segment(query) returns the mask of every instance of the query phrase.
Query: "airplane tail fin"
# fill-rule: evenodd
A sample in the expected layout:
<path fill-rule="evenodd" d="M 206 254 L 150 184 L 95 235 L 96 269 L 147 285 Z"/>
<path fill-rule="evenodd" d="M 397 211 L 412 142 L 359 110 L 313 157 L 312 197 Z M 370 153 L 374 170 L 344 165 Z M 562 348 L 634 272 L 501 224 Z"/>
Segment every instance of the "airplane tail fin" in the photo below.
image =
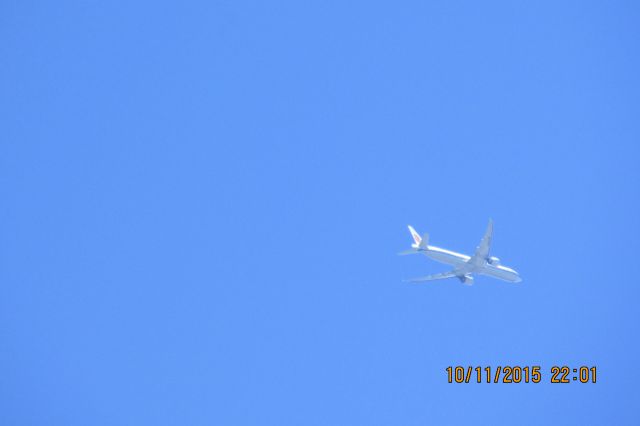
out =
<path fill-rule="evenodd" d="M 424 233 L 422 237 L 417 233 L 413 227 L 409 225 L 408 228 L 411 234 L 415 244 L 411 244 L 414 249 L 423 249 L 423 250 L 427 249 L 428 243 L 428 234 Z"/>

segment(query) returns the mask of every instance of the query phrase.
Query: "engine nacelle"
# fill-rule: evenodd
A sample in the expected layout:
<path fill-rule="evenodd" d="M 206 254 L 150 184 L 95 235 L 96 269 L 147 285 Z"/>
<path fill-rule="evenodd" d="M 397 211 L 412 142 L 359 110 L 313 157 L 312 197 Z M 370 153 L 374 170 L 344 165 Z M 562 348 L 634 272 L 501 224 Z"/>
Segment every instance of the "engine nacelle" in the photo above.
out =
<path fill-rule="evenodd" d="M 492 256 L 488 258 L 487 261 L 490 264 L 496 266 L 500 264 L 500 259 L 496 257 Z"/>
<path fill-rule="evenodd" d="M 459 276 L 460 281 L 464 284 L 469 286 L 473 285 L 474 281 L 473 277 L 470 275 L 465 275 L 460 277 Z"/>

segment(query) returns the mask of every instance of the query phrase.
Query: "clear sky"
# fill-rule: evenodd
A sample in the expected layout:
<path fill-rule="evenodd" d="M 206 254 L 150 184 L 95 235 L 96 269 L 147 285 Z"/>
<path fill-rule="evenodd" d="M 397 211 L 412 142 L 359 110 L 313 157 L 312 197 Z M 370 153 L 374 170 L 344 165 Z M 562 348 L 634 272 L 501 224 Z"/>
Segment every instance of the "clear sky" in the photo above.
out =
<path fill-rule="evenodd" d="M 640 8 L 632 1 L 512 2 L 319 2 L 40 2 L 4 1 L 0 11 L 0 425 L 220 425 L 639 424 L 639 345 L 640 129 Z M 421 257 L 396 257 L 410 242 L 407 223 L 430 235 L 432 244 L 467 253 L 474 251 L 490 217 L 496 222 L 492 252 L 525 278 L 519 286 L 480 276 L 470 288 L 453 279 L 413 286 L 402 279 L 448 270 L 446 266 Z M 458 364 L 475 366 L 542 365 L 543 384 L 447 384 L 445 367 Z M 552 365 L 598 366 L 598 384 L 548 384 Z"/>

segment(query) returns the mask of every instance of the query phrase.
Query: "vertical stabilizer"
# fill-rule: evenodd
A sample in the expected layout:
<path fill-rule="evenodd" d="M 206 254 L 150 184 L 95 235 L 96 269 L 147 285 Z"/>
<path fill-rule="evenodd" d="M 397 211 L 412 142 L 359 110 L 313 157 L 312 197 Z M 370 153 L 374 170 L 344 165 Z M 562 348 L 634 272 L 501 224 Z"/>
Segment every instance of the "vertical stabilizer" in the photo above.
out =
<path fill-rule="evenodd" d="M 417 233 L 413 227 L 409 225 L 408 228 L 411 234 L 414 241 L 414 244 L 412 244 L 412 247 L 416 249 L 421 249 L 426 250 L 427 248 L 428 238 L 428 234 L 425 233 L 422 237 Z"/>
<path fill-rule="evenodd" d="M 421 241 L 422 240 L 420 236 L 410 224 L 408 227 L 408 228 L 410 232 L 415 243 L 413 246 L 417 247 L 420 245 Z"/>

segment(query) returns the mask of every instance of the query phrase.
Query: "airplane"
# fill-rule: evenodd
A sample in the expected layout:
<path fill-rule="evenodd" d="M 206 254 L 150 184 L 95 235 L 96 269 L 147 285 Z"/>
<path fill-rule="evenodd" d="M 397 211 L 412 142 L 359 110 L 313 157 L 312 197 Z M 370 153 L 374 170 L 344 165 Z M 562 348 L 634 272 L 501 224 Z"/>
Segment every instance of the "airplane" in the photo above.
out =
<path fill-rule="evenodd" d="M 500 264 L 500 259 L 494 256 L 489 256 L 490 247 L 493 231 L 493 222 L 490 218 L 487 229 L 474 254 L 470 256 L 433 246 L 428 245 L 428 233 L 421 237 L 412 226 L 408 226 L 414 242 L 409 250 L 398 253 L 400 255 L 416 254 L 421 253 L 432 259 L 442 263 L 451 265 L 455 268 L 448 272 L 441 273 L 410 279 L 406 281 L 415 283 L 457 277 L 463 284 L 472 285 L 474 281 L 472 274 L 479 274 L 489 276 L 513 283 L 523 281 L 518 273 L 513 269 Z"/>

